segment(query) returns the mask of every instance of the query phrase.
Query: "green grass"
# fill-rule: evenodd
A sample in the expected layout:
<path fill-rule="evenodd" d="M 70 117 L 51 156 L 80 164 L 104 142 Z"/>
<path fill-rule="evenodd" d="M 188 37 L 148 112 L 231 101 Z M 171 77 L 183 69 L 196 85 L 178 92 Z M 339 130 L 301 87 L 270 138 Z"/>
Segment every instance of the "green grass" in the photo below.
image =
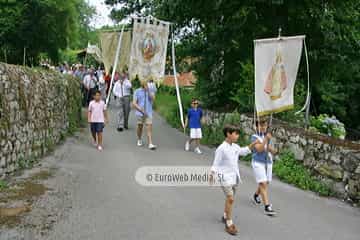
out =
<path fill-rule="evenodd" d="M 173 127 L 178 129 L 182 129 L 179 110 L 177 101 L 176 94 L 172 88 L 168 88 L 160 87 L 158 92 L 156 96 L 154 107 L 157 112 L 163 117 L 164 117 L 169 124 Z M 185 89 L 181 89 L 181 95 L 183 107 L 184 117 L 186 117 L 186 111 L 190 106 L 191 100 L 194 96 L 192 91 Z"/>
<path fill-rule="evenodd" d="M 294 158 L 294 154 L 289 151 L 285 151 L 280 154 L 280 160 L 276 161 L 273 167 L 273 170 L 276 176 L 281 180 L 285 182 L 296 186 L 304 190 L 309 190 L 318 193 L 323 196 L 330 196 L 334 195 L 334 194 L 330 187 L 324 183 L 312 176 L 310 170 L 306 168 L 299 162 Z"/>

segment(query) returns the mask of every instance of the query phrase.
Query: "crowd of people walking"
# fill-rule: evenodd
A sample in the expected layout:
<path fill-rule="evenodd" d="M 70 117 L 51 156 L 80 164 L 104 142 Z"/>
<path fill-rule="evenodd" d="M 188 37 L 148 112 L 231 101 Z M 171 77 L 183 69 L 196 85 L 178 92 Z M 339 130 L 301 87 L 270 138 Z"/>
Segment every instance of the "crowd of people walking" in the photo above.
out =
<path fill-rule="evenodd" d="M 119 132 L 129 129 L 129 116 L 132 106 L 135 111 L 137 146 L 142 148 L 143 144 L 142 138 L 144 125 L 146 130 L 148 147 L 150 150 L 154 150 L 158 147 L 153 143 L 152 133 L 153 115 L 153 104 L 155 100 L 157 89 L 153 81 L 145 81 L 141 82 L 141 87 L 133 91 L 133 87 L 126 70 L 122 70 L 120 73 L 116 72 L 111 86 L 111 77 L 102 68 L 94 69 L 94 67 L 87 68 L 80 64 L 69 67 L 66 65 L 61 66 L 57 69 L 63 74 L 70 74 L 79 79 L 81 83 L 83 94 L 83 105 L 88 107 L 88 121 L 89 123 L 94 145 L 99 151 L 103 151 L 103 137 L 102 133 L 105 125 L 108 121 L 107 106 L 106 99 L 114 99 L 118 108 L 116 128 Z M 238 185 L 241 181 L 238 163 L 239 157 L 252 154 L 252 166 L 254 173 L 255 179 L 258 185 L 251 199 L 257 205 L 263 204 L 266 215 L 272 216 L 277 215 L 269 201 L 269 185 L 272 180 L 272 172 L 273 156 L 278 153 L 272 146 L 272 135 L 268 131 L 268 123 L 266 119 L 262 118 L 256 121 L 255 126 L 256 131 L 251 137 L 249 146 L 241 147 L 235 143 L 238 142 L 240 130 L 235 126 L 229 125 L 223 127 L 224 141 L 216 150 L 214 159 L 210 175 L 210 183 L 214 182 L 216 174 L 222 176 L 221 184 L 225 197 L 225 206 L 222 220 L 225 225 L 225 231 L 232 235 L 236 235 L 238 231 L 232 220 L 232 215 L 234 202 L 234 198 Z M 190 133 L 189 139 L 185 144 L 185 150 L 189 151 L 194 144 L 194 152 L 201 155 L 200 142 L 202 138 L 202 130 L 203 114 L 202 110 L 199 106 L 199 99 L 193 98 L 190 107 L 187 112 L 187 116 L 184 127 L 185 128 L 189 127 Z M 111 92 L 114 98 L 106 98 Z"/>

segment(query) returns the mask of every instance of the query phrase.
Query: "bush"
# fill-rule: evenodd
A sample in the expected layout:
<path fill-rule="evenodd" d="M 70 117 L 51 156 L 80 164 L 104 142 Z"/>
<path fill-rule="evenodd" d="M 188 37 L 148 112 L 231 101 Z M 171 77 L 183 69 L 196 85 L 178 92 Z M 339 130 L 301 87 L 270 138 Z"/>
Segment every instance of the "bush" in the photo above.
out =
<path fill-rule="evenodd" d="M 161 85 L 158 89 L 155 102 L 154 107 L 166 120 L 172 127 L 180 129 L 181 125 L 179 109 L 176 96 L 176 91 L 174 87 L 170 87 Z M 190 106 L 192 97 L 194 97 L 192 89 L 185 89 L 181 88 L 180 91 L 182 101 L 184 116 L 186 118 L 187 110 Z"/>
<path fill-rule="evenodd" d="M 346 133 L 346 131 L 343 123 L 336 119 L 336 117 L 334 116 L 330 118 L 327 114 L 322 114 L 317 117 L 311 117 L 310 121 L 311 129 L 335 138 L 345 139 Z"/>
<path fill-rule="evenodd" d="M 274 163 L 273 170 L 276 175 L 279 179 L 283 181 L 294 185 L 304 190 L 308 190 L 319 193 L 321 195 L 325 196 L 329 196 L 333 195 L 333 193 L 328 185 L 320 181 L 311 175 L 310 170 L 307 169 L 300 163 L 294 158 L 294 154 L 289 151 L 285 151 L 280 154 L 279 160 Z"/>

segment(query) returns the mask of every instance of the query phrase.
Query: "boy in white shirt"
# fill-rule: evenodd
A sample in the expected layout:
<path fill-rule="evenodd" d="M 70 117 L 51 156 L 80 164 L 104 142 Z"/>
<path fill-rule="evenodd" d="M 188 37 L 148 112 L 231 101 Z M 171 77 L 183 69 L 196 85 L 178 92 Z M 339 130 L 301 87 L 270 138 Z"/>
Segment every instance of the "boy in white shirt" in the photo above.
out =
<path fill-rule="evenodd" d="M 238 185 L 241 180 L 240 177 L 238 162 L 240 156 L 245 156 L 251 153 L 251 149 L 257 144 L 257 140 L 253 143 L 246 147 L 241 147 L 238 145 L 236 143 L 239 137 L 239 129 L 234 126 L 228 125 L 224 127 L 223 132 L 225 136 L 225 141 L 216 149 L 214 162 L 211 168 L 210 183 L 214 183 L 214 175 L 217 174 L 220 178 L 221 185 L 223 190 L 226 197 L 224 214 L 222 219 L 225 224 L 225 231 L 232 235 L 236 235 L 238 231 L 236 227 L 232 221 L 232 212 L 235 192 Z"/>

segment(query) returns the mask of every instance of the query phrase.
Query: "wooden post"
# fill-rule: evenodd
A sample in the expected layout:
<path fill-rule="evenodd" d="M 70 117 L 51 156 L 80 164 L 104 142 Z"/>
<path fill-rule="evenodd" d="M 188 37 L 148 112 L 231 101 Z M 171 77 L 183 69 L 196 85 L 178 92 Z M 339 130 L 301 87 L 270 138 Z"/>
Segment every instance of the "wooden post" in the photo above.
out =
<path fill-rule="evenodd" d="M 6 64 L 7 62 L 7 55 L 6 48 L 4 48 L 4 60 Z"/>
<path fill-rule="evenodd" d="M 23 66 L 25 66 L 26 62 L 26 47 L 24 47 L 23 54 Z"/>

